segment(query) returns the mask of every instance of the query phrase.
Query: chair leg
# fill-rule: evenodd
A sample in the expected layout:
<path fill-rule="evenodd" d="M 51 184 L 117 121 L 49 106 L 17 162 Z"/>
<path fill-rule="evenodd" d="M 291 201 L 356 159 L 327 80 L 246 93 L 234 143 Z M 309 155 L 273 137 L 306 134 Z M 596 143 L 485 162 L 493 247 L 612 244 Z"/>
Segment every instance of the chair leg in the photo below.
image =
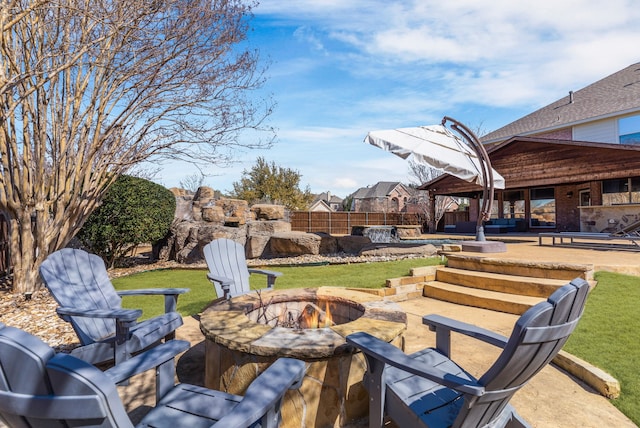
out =
<path fill-rule="evenodd" d="M 385 364 L 377 359 L 370 357 L 365 354 L 367 360 L 368 370 L 365 376 L 365 384 L 369 394 L 369 428 L 381 428 L 383 424 L 385 399 L 386 387 L 384 383 L 384 372 Z"/>
<path fill-rule="evenodd" d="M 511 417 L 506 426 L 508 428 L 531 428 L 531 427 L 513 408 L 511 415 Z"/>

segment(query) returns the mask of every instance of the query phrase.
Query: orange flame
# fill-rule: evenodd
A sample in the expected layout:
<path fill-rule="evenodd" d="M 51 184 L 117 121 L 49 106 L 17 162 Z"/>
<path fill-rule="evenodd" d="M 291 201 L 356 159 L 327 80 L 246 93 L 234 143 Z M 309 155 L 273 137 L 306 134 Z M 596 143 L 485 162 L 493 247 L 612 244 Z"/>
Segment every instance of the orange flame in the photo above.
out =
<path fill-rule="evenodd" d="M 330 306 L 328 301 L 326 301 L 325 304 L 325 320 L 324 327 L 328 327 L 332 325 L 333 323 L 332 317 L 330 309 Z"/>
<path fill-rule="evenodd" d="M 331 315 L 329 302 L 326 300 L 324 311 L 316 305 L 310 304 L 304 309 L 299 321 L 301 328 L 317 328 L 328 327 L 334 324 Z"/>

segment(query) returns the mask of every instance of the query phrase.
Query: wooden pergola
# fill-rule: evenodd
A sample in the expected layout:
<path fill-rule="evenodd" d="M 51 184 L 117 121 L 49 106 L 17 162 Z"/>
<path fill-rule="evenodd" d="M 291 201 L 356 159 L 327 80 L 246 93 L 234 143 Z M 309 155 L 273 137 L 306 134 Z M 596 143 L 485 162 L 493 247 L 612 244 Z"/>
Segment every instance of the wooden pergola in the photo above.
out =
<path fill-rule="evenodd" d="M 514 137 L 502 143 L 486 148 L 493 168 L 505 178 L 506 185 L 505 189 L 496 191 L 497 200 L 501 203 L 504 192 L 517 189 L 522 190 L 544 187 L 553 187 L 556 191 L 558 221 L 557 230 L 579 230 L 579 203 L 578 192 L 588 190 L 590 194 L 590 205 L 602 205 L 602 181 L 606 180 L 640 176 L 640 145 L 630 145 L 584 142 L 567 140 L 544 139 L 532 137 Z M 477 219 L 478 211 L 474 208 L 482 191 L 481 186 L 464 181 L 448 174 L 445 174 L 430 182 L 423 184 L 420 189 L 429 191 L 432 198 L 438 195 L 444 195 L 470 198 L 470 220 Z"/>

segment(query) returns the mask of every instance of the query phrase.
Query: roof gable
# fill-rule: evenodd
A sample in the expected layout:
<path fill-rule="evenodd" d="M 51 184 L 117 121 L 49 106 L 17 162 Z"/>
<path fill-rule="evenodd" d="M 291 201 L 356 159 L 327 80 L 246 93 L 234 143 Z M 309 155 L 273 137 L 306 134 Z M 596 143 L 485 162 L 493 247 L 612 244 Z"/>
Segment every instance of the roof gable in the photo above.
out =
<path fill-rule="evenodd" d="M 355 199 L 363 199 L 384 198 L 390 195 L 396 188 L 401 187 L 400 191 L 411 194 L 411 190 L 399 182 L 379 182 L 371 187 L 367 187 L 361 188 L 354 192 L 352 196 Z"/>
<path fill-rule="evenodd" d="M 575 92 L 571 92 L 563 98 L 480 138 L 485 143 L 498 142 L 514 136 L 525 136 L 565 128 L 577 124 L 636 111 L 640 111 L 640 63 L 636 63 Z"/>

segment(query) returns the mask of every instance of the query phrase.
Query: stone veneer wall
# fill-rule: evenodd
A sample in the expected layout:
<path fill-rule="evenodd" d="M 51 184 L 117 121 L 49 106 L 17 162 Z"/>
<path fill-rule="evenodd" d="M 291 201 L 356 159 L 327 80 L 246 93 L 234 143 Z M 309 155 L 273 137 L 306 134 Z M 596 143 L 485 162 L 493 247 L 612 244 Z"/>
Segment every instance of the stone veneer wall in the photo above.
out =
<path fill-rule="evenodd" d="M 629 205 L 595 206 L 588 206 L 580 207 L 580 220 L 582 232 L 612 233 L 622 230 L 626 226 L 635 222 L 640 221 L 640 204 L 627 204 Z"/>

